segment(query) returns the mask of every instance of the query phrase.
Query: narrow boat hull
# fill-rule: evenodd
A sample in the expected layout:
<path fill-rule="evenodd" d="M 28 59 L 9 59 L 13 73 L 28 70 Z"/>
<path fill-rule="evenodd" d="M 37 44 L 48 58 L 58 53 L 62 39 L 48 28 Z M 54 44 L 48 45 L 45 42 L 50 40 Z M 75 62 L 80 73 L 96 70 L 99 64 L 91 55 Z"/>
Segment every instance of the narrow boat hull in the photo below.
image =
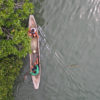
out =
<path fill-rule="evenodd" d="M 37 54 L 38 56 L 39 62 L 38 60 L 39 64 L 39 74 L 35 76 L 32 75 L 32 79 L 34 86 L 35 89 L 39 89 L 40 80 L 41 72 L 40 58 L 40 54 L 39 43 L 39 38 L 33 38 L 30 36 L 32 38 L 31 43 L 31 48 L 32 52 L 33 53 L 29 54 L 30 58 L 30 71 L 31 69 L 32 64 L 33 65 L 35 60 L 34 60 L 36 56 L 37 58 Z M 37 25 L 35 19 L 33 15 L 30 15 L 29 18 L 29 29 L 32 28 L 36 28 L 37 29 Z M 38 53 L 35 54 L 35 50 L 36 50 L 38 50 L 36 52 Z M 37 31 L 36 29 L 37 33 L 38 33 L 38 29 Z M 36 48 L 37 48 L 37 49 L 36 49 Z"/>

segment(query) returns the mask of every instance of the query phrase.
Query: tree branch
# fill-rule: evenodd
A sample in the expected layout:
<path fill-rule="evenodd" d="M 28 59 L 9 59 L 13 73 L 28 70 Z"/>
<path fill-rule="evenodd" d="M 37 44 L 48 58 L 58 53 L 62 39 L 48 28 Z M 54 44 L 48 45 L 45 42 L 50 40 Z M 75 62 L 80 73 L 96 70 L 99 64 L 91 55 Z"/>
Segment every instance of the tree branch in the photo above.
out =
<path fill-rule="evenodd" d="M 9 29 L 2 27 L 2 30 L 5 34 L 6 32 L 7 40 L 9 39 L 13 39 L 13 36 L 10 34 Z"/>
<path fill-rule="evenodd" d="M 15 9 L 23 8 L 22 7 L 22 6 L 24 3 L 25 2 L 21 2 L 19 3 L 15 3 Z"/>

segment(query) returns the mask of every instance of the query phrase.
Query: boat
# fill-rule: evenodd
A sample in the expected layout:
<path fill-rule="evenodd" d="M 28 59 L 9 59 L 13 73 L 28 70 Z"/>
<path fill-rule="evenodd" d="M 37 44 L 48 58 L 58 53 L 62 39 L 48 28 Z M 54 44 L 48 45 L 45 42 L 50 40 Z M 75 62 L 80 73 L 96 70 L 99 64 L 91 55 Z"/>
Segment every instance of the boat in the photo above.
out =
<path fill-rule="evenodd" d="M 38 33 L 37 24 L 33 15 L 30 15 L 29 18 L 29 22 L 28 29 L 29 27 L 28 35 L 31 39 L 31 44 L 30 42 L 31 47 L 31 51 L 33 51 L 29 54 L 30 62 L 30 72 L 32 77 L 32 81 L 34 86 L 34 89 L 39 89 L 40 80 L 41 72 L 40 58 L 40 54 L 39 41 L 39 37 Z M 37 75 L 34 75 L 32 74 L 36 74 L 32 72 L 32 67 L 36 66 L 35 65 L 39 66 L 37 67 L 39 71 Z M 31 33 L 31 29 L 35 29 L 35 34 L 33 35 L 35 35 L 34 37 Z"/>

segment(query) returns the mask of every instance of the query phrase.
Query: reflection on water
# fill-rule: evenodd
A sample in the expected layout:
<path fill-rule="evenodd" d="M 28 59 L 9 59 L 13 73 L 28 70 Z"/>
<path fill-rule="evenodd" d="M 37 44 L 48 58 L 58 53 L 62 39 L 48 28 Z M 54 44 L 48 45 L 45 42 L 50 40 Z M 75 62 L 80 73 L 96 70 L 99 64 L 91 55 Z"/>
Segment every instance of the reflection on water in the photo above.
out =
<path fill-rule="evenodd" d="M 100 19 L 100 0 L 45 0 L 43 1 L 39 0 L 35 1 L 35 5 L 37 5 L 35 9 L 35 17 L 38 24 L 38 27 L 40 39 L 40 43 L 41 61 L 42 68 L 41 81 L 39 90 L 34 90 L 31 78 L 32 77 L 28 74 L 26 80 L 23 79 L 24 75 L 28 70 L 29 72 L 29 58 L 28 56 L 26 57 L 24 66 L 20 76 L 16 82 L 15 99 L 16 100 L 70 100 L 100 100 L 100 53 Z"/>

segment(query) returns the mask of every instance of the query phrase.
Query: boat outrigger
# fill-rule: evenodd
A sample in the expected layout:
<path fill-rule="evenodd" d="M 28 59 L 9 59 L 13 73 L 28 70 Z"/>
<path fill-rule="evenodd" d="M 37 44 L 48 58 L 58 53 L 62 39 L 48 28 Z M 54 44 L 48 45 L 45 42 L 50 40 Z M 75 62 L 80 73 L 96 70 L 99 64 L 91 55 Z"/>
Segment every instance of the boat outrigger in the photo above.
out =
<path fill-rule="evenodd" d="M 34 88 L 37 89 L 39 88 L 40 80 L 41 70 L 40 59 L 40 55 L 39 42 L 39 38 L 37 26 L 35 19 L 33 15 L 30 15 L 29 18 L 29 24 L 28 29 L 29 27 L 28 35 L 31 39 L 31 48 L 32 52 L 29 54 L 30 60 L 30 73 L 32 77 L 33 85 L 34 83 Z"/>

